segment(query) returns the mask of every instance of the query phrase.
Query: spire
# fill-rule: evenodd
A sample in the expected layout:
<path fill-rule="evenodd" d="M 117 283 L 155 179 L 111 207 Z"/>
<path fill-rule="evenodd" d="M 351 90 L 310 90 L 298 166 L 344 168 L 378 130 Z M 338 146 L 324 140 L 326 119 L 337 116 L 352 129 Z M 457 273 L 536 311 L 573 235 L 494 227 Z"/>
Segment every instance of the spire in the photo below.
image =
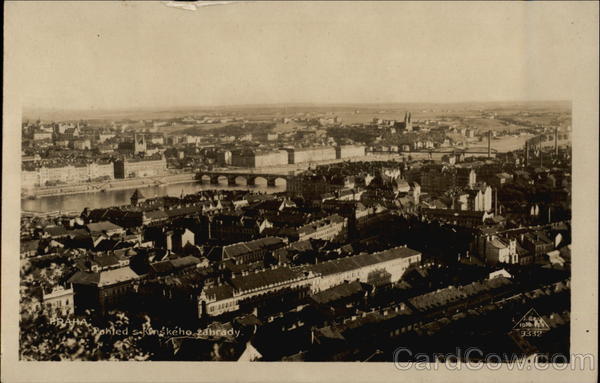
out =
<path fill-rule="evenodd" d="M 145 198 L 141 192 L 140 193 L 139 189 L 136 189 L 131 196 L 130 199 L 132 205 L 136 205 L 139 201 L 145 199 Z"/>

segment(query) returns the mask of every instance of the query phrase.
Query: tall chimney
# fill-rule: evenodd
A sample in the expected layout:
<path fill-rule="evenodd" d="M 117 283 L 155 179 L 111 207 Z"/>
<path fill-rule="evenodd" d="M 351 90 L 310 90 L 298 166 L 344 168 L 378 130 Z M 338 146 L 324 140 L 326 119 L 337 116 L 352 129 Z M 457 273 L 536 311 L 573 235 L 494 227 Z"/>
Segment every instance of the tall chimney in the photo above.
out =
<path fill-rule="evenodd" d="M 488 132 L 487 138 L 488 140 L 488 158 L 491 158 L 491 128 Z"/>
<path fill-rule="evenodd" d="M 558 156 L 558 127 L 555 127 L 554 138 L 555 138 L 554 143 L 554 154 L 557 158 Z"/>
<path fill-rule="evenodd" d="M 497 192 L 497 188 L 495 188 L 494 191 L 494 201 L 495 205 L 494 210 L 494 215 L 497 216 L 498 214 L 498 207 Z"/>

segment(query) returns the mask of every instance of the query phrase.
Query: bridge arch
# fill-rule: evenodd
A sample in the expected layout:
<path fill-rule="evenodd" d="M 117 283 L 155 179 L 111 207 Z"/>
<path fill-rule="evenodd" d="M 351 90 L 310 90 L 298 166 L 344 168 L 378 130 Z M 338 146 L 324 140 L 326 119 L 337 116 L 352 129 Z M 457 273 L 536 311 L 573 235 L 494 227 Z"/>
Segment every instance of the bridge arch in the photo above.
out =
<path fill-rule="evenodd" d="M 280 176 L 276 176 L 274 180 L 276 186 L 287 186 L 288 179 L 286 178 L 288 177 Z"/>
<path fill-rule="evenodd" d="M 234 178 L 236 185 L 247 186 L 249 177 L 245 175 L 237 175 L 239 176 L 235 176 Z"/>
<path fill-rule="evenodd" d="M 213 183 L 216 185 L 228 185 L 228 178 L 226 175 L 220 174 L 218 175 L 213 176 Z"/>
<path fill-rule="evenodd" d="M 266 186 L 268 182 L 268 179 L 265 177 L 261 175 L 257 175 L 259 176 L 251 176 L 247 179 L 251 180 L 249 182 L 249 184 L 257 186 Z"/>
<path fill-rule="evenodd" d="M 242 173 L 211 171 L 197 173 L 196 178 L 198 180 L 203 184 L 236 186 L 254 186 L 287 187 L 288 176 L 281 174 Z"/>
<path fill-rule="evenodd" d="M 206 184 L 210 183 L 211 177 L 209 174 L 200 174 L 198 178 L 199 178 L 199 180 L 202 184 Z"/>

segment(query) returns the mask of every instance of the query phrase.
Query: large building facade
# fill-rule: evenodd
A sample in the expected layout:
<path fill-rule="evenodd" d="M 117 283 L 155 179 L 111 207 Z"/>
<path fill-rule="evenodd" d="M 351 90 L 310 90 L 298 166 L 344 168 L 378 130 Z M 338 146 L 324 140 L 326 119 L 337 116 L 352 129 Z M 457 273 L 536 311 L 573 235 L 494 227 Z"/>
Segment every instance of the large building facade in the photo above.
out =
<path fill-rule="evenodd" d="M 299 240 L 317 239 L 324 240 L 333 240 L 342 237 L 346 237 L 347 219 L 337 214 L 330 215 L 331 216 L 309 223 L 298 228 L 298 232 Z"/>
<path fill-rule="evenodd" d="M 327 177 L 319 175 L 298 175 L 300 176 L 289 177 L 287 184 L 287 191 L 291 196 L 300 197 L 311 199 L 317 198 L 323 194 L 335 192 L 345 188 L 351 187 L 351 179 L 348 177 Z"/>
<path fill-rule="evenodd" d="M 336 147 L 336 159 L 342 159 L 356 157 L 360 157 L 365 156 L 366 150 L 365 146 L 357 145 L 341 145 Z"/>
<path fill-rule="evenodd" d="M 295 148 L 287 148 L 280 150 L 263 151 L 244 149 L 238 150 L 231 152 L 231 159 L 229 163 L 234 166 L 253 168 L 258 168 L 310 162 L 315 162 L 356 157 L 360 157 L 365 155 L 365 146 L 355 145 L 343 145 L 345 146 L 331 147 Z M 220 161 L 226 164 L 227 161 Z"/>
<path fill-rule="evenodd" d="M 52 167 L 48 166 L 44 166 L 30 170 L 23 170 L 21 173 L 21 187 L 26 189 L 36 187 L 49 186 L 53 184 L 75 184 L 84 182 L 95 181 L 101 179 L 114 179 L 114 167 L 113 163 L 107 163 L 97 163 L 74 165 L 58 166 Z"/>
<path fill-rule="evenodd" d="M 429 193 L 440 194 L 452 188 L 458 187 L 463 188 L 474 188 L 476 181 L 476 173 L 473 169 L 461 168 L 432 167 L 427 169 L 422 170 L 420 176 L 420 183 L 423 191 Z"/>
<path fill-rule="evenodd" d="M 361 254 L 308 266 L 308 270 L 319 276 L 315 282 L 314 290 L 319 291 L 324 290 L 348 281 L 359 281 L 365 283 L 369 283 L 373 272 L 384 270 L 391 275 L 391 282 L 396 282 L 402 277 L 408 268 L 421 262 L 422 254 L 415 250 L 405 247 L 397 247 L 380 252 L 371 254 Z"/>
<path fill-rule="evenodd" d="M 114 178 L 128 178 L 147 177 L 164 175 L 167 170 L 165 158 L 161 156 L 160 158 L 153 157 L 147 158 L 118 160 L 114 162 Z"/>
<path fill-rule="evenodd" d="M 205 287 L 199 295 L 198 304 L 198 316 L 215 316 L 239 310 L 244 301 L 261 297 L 265 299 L 281 290 L 307 289 L 314 294 L 345 282 L 358 281 L 366 283 L 372 282 L 373 275 L 384 271 L 389 273 L 391 282 L 397 282 L 410 267 L 419 264 L 421 260 L 421 253 L 405 247 L 398 247 L 371 254 L 361 254 L 303 267 L 291 268 L 286 266 L 243 275 L 239 277 L 234 277 L 227 283 Z"/>
<path fill-rule="evenodd" d="M 288 156 L 287 152 L 282 150 L 274 151 L 263 151 L 241 150 L 231 152 L 231 165 L 240 167 L 257 168 L 285 165 L 288 163 Z"/>
<path fill-rule="evenodd" d="M 334 160 L 337 158 L 336 149 L 335 147 L 331 147 L 323 146 L 324 147 L 302 148 L 286 148 L 288 155 L 288 164 L 296 164 L 310 162 L 316 162 L 321 161 Z"/>

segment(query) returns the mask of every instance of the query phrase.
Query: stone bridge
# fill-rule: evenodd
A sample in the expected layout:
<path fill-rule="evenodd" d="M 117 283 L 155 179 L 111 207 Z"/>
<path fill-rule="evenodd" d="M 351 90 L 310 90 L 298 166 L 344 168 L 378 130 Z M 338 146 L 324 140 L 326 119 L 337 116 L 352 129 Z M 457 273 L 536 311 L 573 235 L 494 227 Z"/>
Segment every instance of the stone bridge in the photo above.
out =
<path fill-rule="evenodd" d="M 287 182 L 293 175 L 262 173 L 240 172 L 214 171 L 203 171 L 196 173 L 196 179 L 202 181 L 206 177 L 210 177 L 210 183 L 214 185 L 219 185 L 219 179 L 223 177 L 227 179 L 228 186 L 238 186 L 237 179 L 242 178 L 246 180 L 246 185 L 251 186 L 256 185 L 256 179 L 261 178 L 267 180 L 267 186 L 274 187 L 276 186 L 276 180 L 281 179 Z"/>

